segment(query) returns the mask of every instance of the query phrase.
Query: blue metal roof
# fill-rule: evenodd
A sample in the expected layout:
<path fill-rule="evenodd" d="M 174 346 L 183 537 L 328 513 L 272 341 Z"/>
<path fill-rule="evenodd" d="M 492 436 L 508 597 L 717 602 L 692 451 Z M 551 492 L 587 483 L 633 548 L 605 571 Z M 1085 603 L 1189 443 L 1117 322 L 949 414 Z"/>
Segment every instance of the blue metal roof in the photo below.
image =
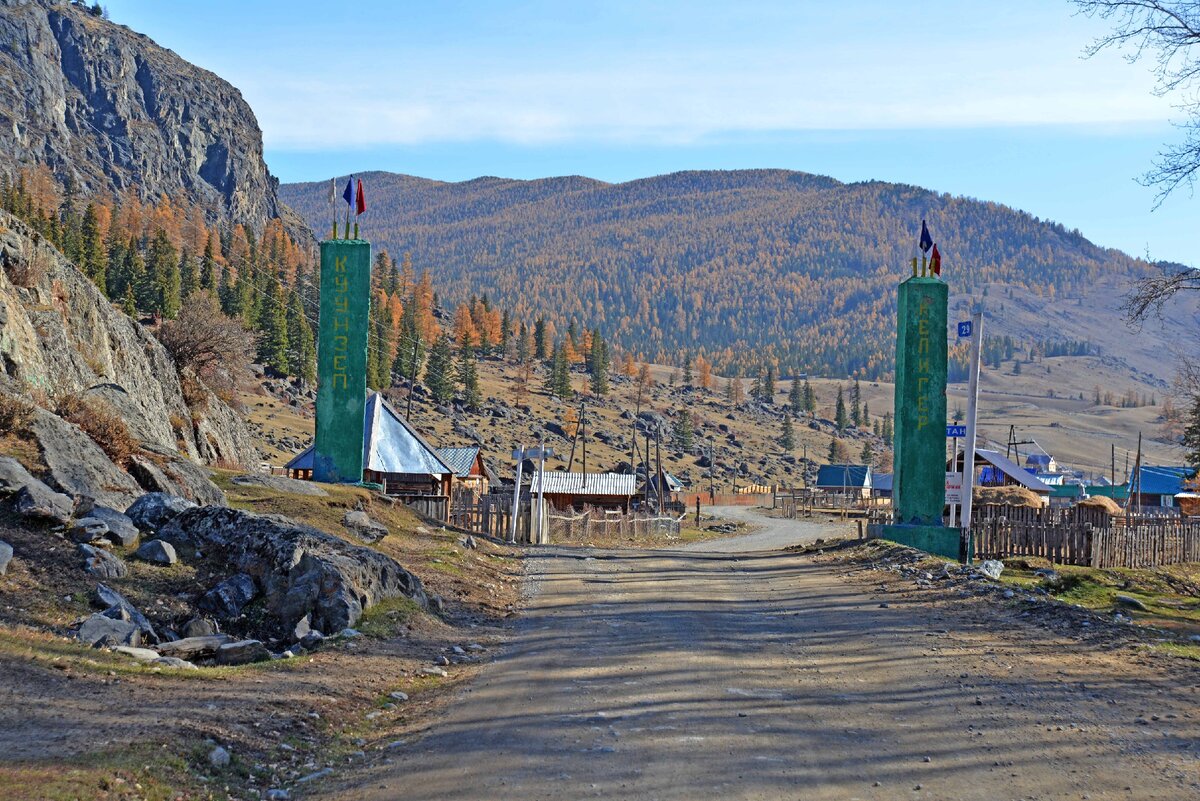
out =
<path fill-rule="evenodd" d="M 1139 471 L 1140 481 L 1140 493 L 1147 495 L 1174 495 L 1184 490 L 1182 484 L 1183 480 L 1192 477 L 1195 472 L 1194 468 L 1183 466 L 1142 466 Z"/>
<path fill-rule="evenodd" d="M 841 465 L 820 465 L 816 483 L 817 488 L 833 489 L 845 487 L 852 488 L 871 488 L 870 468 L 866 465 L 855 465 L 851 464 Z"/>
<path fill-rule="evenodd" d="M 872 476 L 872 489 L 882 492 L 891 492 L 893 489 L 893 474 L 887 473 L 880 474 L 875 472 Z"/>

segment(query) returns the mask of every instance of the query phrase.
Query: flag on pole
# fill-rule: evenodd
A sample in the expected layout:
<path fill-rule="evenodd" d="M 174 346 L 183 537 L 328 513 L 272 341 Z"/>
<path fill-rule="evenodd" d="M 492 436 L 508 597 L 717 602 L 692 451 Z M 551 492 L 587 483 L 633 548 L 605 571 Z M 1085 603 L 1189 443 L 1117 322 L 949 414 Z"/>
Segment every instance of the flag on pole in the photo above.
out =
<path fill-rule="evenodd" d="M 361 179 L 357 180 L 356 199 L 356 216 L 365 212 L 366 208 L 366 203 L 363 185 Z"/>
<path fill-rule="evenodd" d="M 930 260 L 930 270 L 931 274 L 941 277 L 941 257 L 936 244 L 934 244 L 932 248 L 932 252 Z"/>
<path fill-rule="evenodd" d="M 336 196 L 336 179 L 331 178 L 329 190 L 329 196 L 328 201 L 331 205 L 335 202 Z"/>
<path fill-rule="evenodd" d="M 933 247 L 934 243 L 926 225 L 926 222 L 923 218 L 919 244 L 920 248 L 923 252 L 928 253 L 931 247 Z"/>
<path fill-rule="evenodd" d="M 354 179 L 352 175 L 347 183 L 342 196 L 345 202 L 349 205 L 353 204 L 354 190 Z"/>

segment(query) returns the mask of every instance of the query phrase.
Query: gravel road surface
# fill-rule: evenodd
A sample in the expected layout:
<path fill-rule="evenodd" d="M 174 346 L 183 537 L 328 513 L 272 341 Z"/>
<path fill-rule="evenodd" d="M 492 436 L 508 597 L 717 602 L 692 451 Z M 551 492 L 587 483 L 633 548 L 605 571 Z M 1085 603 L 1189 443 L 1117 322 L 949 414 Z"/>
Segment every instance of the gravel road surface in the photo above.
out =
<path fill-rule="evenodd" d="M 346 799 L 739 799 L 941 799 L 991 801 L 1010 799 L 1200 799 L 1200 737 L 1196 674 L 1184 682 L 1032 627 L 994 627 L 982 616 L 880 594 L 807 557 L 776 551 L 740 552 L 746 544 L 776 546 L 821 535 L 803 522 L 766 520 L 747 510 L 736 512 L 764 526 L 760 534 L 676 551 L 547 549 L 528 566 L 537 590 L 508 647 L 426 735 L 399 749 L 337 796 Z"/>

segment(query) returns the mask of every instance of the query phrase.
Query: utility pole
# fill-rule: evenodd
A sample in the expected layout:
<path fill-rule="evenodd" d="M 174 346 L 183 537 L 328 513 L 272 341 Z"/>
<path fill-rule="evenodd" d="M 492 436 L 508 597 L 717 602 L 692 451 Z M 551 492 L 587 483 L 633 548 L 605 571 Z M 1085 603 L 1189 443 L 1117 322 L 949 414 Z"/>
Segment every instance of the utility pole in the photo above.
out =
<path fill-rule="evenodd" d="M 661 462 L 661 434 L 656 434 L 655 443 L 656 465 L 656 497 L 657 513 L 661 515 L 663 508 L 663 476 Z"/>
<path fill-rule="evenodd" d="M 410 420 L 412 405 L 413 393 L 415 382 L 416 364 L 419 339 L 414 338 L 412 364 L 414 375 L 409 377 L 409 389 L 406 413 L 406 421 Z"/>
<path fill-rule="evenodd" d="M 976 449 L 979 377 L 980 371 L 981 344 L 983 338 L 982 311 L 977 311 L 973 315 L 970 373 L 968 392 L 968 416 L 963 469 L 961 519 L 961 526 L 969 536 L 972 518 L 975 453 Z"/>
<path fill-rule="evenodd" d="M 710 505 L 715 505 L 715 492 L 714 483 L 715 469 L 714 448 L 713 439 L 710 435 L 709 446 L 709 457 L 710 465 L 709 469 L 710 475 Z"/>
<path fill-rule="evenodd" d="M 585 404 L 581 404 L 581 413 L 580 426 L 582 446 L 582 467 L 583 475 L 582 488 L 586 489 L 587 481 L 587 463 L 586 458 L 587 454 L 586 441 L 586 408 Z"/>
<path fill-rule="evenodd" d="M 573 465 L 573 459 L 576 445 L 579 436 L 580 426 L 582 422 L 584 410 L 584 404 L 581 402 L 579 417 L 577 421 L 575 431 L 572 436 L 572 444 L 567 467 L 567 472 L 570 472 Z"/>
<path fill-rule="evenodd" d="M 1111 443 L 1110 480 L 1110 486 L 1115 487 L 1115 443 Z"/>
<path fill-rule="evenodd" d="M 649 502 L 651 483 L 650 471 L 653 463 L 651 456 L 651 440 L 649 430 L 645 436 L 646 441 L 645 462 L 644 460 L 646 485 L 645 493 L 645 503 L 648 510 L 649 508 Z"/>
<path fill-rule="evenodd" d="M 519 444 L 513 452 L 513 457 L 516 461 L 516 466 L 513 503 L 510 524 L 510 533 L 509 542 L 515 545 L 516 539 L 517 519 L 518 515 L 523 465 L 525 454 L 525 448 Z"/>
<path fill-rule="evenodd" d="M 538 474 L 539 490 L 538 497 L 537 538 L 540 545 L 548 542 L 548 535 L 545 529 L 544 474 L 545 461 L 548 454 L 543 433 L 539 450 L 539 463 Z M 552 449 L 548 455 L 553 455 Z"/>

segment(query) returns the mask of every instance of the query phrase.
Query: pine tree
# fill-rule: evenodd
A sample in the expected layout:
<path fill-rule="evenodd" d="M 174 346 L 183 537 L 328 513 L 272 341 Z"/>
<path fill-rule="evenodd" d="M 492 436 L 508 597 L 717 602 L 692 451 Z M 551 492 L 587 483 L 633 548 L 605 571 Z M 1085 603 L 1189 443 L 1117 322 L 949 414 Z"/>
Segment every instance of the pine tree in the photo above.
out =
<path fill-rule="evenodd" d="M 452 354 L 450 338 L 447 333 L 442 333 L 435 342 L 431 350 L 425 367 L 424 382 L 428 387 L 434 400 L 439 403 L 445 403 L 453 397 L 454 387 L 450 372 L 452 368 Z"/>
<path fill-rule="evenodd" d="M 882 425 L 881 436 L 887 446 L 892 448 L 893 444 L 894 430 L 893 416 L 891 412 L 886 412 L 884 416 Z"/>
<path fill-rule="evenodd" d="M 844 447 L 837 438 L 831 440 L 827 456 L 827 460 L 829 464 L 837 464 L 845 460 L 838 458 L 843 455 Z"/>
<path fill-rule="evenodd" d="M 589 381 L 591 391 L 594 395 L 603 396 L 607 394 L 608 390 L 609 359 L 607 346 L 598 329 L 592 333 L 592 342 L 588 360 L 591 373 Z"/>
<path fill-rule="evenodd" d="M 545 361 L 547 358 L 546 328 L 544 319 L 540 317 L 536 320 L 533 334 L 534 350 L 534 358 L 540 361 Z"/>
<path fill-rule="evenodd" d="M 282 291 L 276 280 L 270 288 L 269 301 L 264 305 L 258 330 L 261 334 L 258 341 L 257 358 L 260 363 L 282 375 L 289 374 L 287 311 Z"/>
<path fill-rule="evenodd" d="M 791 415 L 790 413 L 785 413 L 783 419 L 781 434 L 781 444 L 785 452 L 789 452 L 793 450 L 796 444 Z"/>
<path fill-rule="evenodd" d="M 1200 469 L 1200 394 L 1194 398 L 1187 426 L 1184 431 L 1181 443 L 1187 450 L 1186 458 L 1190 466 Z"/>
<path fill-rule="evenodd" d="M 803 403 L 802 387 L 799 381 L 793 379 L 788 396 L 788 402 L 790 409 L 793 413 L 797 413 L 801 410 Z"/>
<path fill-rule="evenodd" d="M 393 361 L 391 354 L 391 333 L 390 316 L 379 294 L 375 296 L 370 304 L 368 338 L 368 346 L 366 371 L 368 387 L 378 390 L 385 389 L 391 385 L 391 369 Z"/>
<path fill-rule="evenodd" d="M 126 284 L 122 301 L 122 311 L 131 318 L 135 318 L 137 313 L 136 302 L 133 290 L 132 284 Z"/>
<path fill-rule="evenodd" d="M 691 354 L 685 354 L 682 377 L 683 386 L 690 388 L 692 387 L 694 382 L 693 371 L 693 362 Z"/>
<path fill-rule="evenodd" d="M 523 321 L 520 325 L 519 332 L 517 339 L 517 346 L 516 353 L 518 362 L 523 365 L 527 364 L 532 354 L 532 342 L 529 330 L 526 324 Z"/>
<path fill-rule="evenodd" d="M 218 296 L 218 279 L 215 259 L 211 239 L 206 244 L 201 262 L 199 280 L 201 287 L 207 290 L 215 296 Z"/>
<path fill-rule="evenodd" d="M 107 257 L 103 241 L 100 236 L 98 219 L 95 204 L 89 203 L 85 210 L 81 225 L 81 257 L 79 266 L 97 286 L 103 292 L 107 292 Z"/>
<path fill-rule="evenodd" d="M 864 400 L 863 404 L 860 422 L 860 426 L 866 426 L 870 421 L 870 412 L 868 403 Z"/>
<path fill-rule="evenodd" d="M 775 392 L 775 375 L 773 367 L 768 367 L 766 371 L 762 386 L 763 400 L 768 403 L 773 403 Z"/>
<path fill-rule="evenodd" d="M 316 350 L 312 329 L 304 313 L 302 301 L 298 293 L 294 289 L 289 294 L 286 316 L 287 333 L 288 373 L 306 383 L 312 383 L 316 376 Z"/>
<path fill-rule="evenodd" d="M 691 417 L 691 412 L 685 409 L 677 414 L 674 421 L 672 433 L 672 442 L 677 449 L 687 451 L 691 449 L 693 443 L 694 429 Z"/>
<path fill-rule="evenodd" d="M 474 411 L 478 409 L 482 402 L 482 396 L 479 385 L 474 347 L 468 344 L 460 349 L 458 371 L 458 379 L 463 389 L 464 405 L 467 409 Z"/>
<path fill-rule="evenodd" d="M 229 317 L 238 317 L 237 306 L 237 296 L 231 281 L 230 271 L 227 265 L 222 265 L 220 273 L 220 281 L 218 289 L 218 298 L 221 307 L 222 313 Z"/>
<path fill-rule="evenodd" d="M 131 236 L 127 249 L 123 274 L 126 283 L 121 289 L 122 296 L 127 288 L 131 290 L 136 308 L 143 310 L 148 308 L 142 297 L 147 291 L 146 266 L 141 254 L 135 237 Z"/>
<path fill-rule="evenodd" d="M 185 299 L 200 288 L 197 266 L 186 247 L 182 251 L 178 268 L 180 279 L 180 296 Z"/>
<path fill-rule="evenodd" d="M 836 400 L 835 413 L 835 424 L 839 433 L 843 433 L 847 427 L 848 423 L 848 419 L 846 406 L 843 395 L 843 390 L 839 384 Z"/>
<path fill-rule="evenodd" d="M 862 464 L 869 465 L 873 464 L 874 455 L 870 443 L 864 443 L 860 456 L 860 460 Z"/>
<path fill-rule="evenodd" d="M 108 297 L 113 300 L 123 299 L 125 286 L 129 283 L 125 274 L 126 256 L 126 246 L 123 240 L 119 238 L 115 229 L 110 229 L 107 245 L 107 264 L 105 280 L 105 292 Z"/>
<path fill-rule="evenodd" d="M 512 333 L 512 324 L 509 312 L 506 308 L 502 314 L 500 330 L 500 340 L 499 344 L 501 351 L 507 349 Z"/>
<path fill-rule="evenodd" d="M 851 422 L 856 427 L 860 427 L 862 423 L 861 396 L 861 389 L 857 378 L 851 390 Z"/>
<path fill-rule="evenodd" d="M 571 386 L 569 368 L 566 351 L 566 342 L 562 342 L 553 347 L 551 367 L 547 379 L 547 389 L 553 396 L 565 400 L 573 396 L 573 390 Z"/>
<path fill-rule="evenodd" d="M 804 381 L 803 396 L 803 410 L 811 415 L 816 413 L 816 402 L 815 391 L 807 379 Z"/>
<path fill-rule="evenodd" d="M 410 296 L 401 316 L 399 333 L 395 359 L 392 366 L 393 384 L 403 380 L 415 380 L 424 357 L 424 344 L 417 315 L 417 302 L 415 296 Z"/>

